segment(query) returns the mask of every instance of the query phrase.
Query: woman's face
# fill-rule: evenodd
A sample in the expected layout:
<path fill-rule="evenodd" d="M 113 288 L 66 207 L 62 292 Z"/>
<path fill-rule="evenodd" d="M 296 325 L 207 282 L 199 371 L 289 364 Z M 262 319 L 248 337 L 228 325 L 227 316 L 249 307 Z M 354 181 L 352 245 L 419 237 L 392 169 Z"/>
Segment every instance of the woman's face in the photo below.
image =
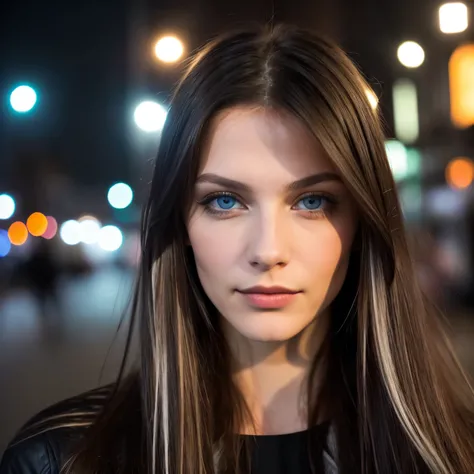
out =
<path fill-rule="evenodd" d="M 357 226 L 357 216 L 354 203 L 330 161 L 319 144 L 302 125 L 289 115 L 259 108 L 240 107 L 223 111 L 213 122 L 203 150 L 202 161 L 194 191 L 194 201 L 188 221 L 188 233 L 201 283 L 206 293 L 223 318 L 244 337 L 258 341 L 286 341 L 297 335 L 328 307 L 340 290 L 346 274 L 352 245 Z"/>

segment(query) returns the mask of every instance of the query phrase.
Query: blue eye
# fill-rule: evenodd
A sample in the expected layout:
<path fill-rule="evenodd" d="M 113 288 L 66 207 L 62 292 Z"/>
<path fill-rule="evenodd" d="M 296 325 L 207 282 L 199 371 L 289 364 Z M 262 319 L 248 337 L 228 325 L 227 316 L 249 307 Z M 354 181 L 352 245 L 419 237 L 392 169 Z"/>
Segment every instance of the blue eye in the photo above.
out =
<path fill-rule="evenodd" d="M 306 210 L 313 211 L 320 210 L 320 208 L 324 206 L 325 197 L 316 195 L 312 195 L 305 197 L 298 202 L 296 206 L 299 210 Z"/>
<path fill-rule="evenodd" d="M 245 206 L 241 202 L 238 197 L 232 194 L 228 193 L 218 192 L 220 193 L 214 193 L 208 196 L 198 203 L 203 205 L 207 213 L 229 217 L 234 215 L 234 213 L 229 211 L 235 211 L 245 209 Z"/>
<path fill-rule="evenodd" d="M 225 210 L 228 210 L 233 208 L 237 202 L 237 199 L 233 197 L 228 195 L 224 195 L 214 199 L 215 200 L 211 201 L 216 203 L 218 208 Z"/>

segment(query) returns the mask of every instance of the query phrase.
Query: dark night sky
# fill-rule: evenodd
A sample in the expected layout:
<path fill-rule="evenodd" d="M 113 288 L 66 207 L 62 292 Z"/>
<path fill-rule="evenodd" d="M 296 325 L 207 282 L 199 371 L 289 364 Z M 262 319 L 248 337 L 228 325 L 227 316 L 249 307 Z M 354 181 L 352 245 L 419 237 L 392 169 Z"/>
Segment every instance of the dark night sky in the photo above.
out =
<path fill-rule="evenodd" d="M 211 35 L 239 22 L 250 21 L 268 22 L 274 11 L 274 19 L 324 31 L 336 38 L 362 67 L 368 77 L 385 97 L 384 89 L 397 74 L 395 55 L 396 46 L 403 39 L 416 39 L 428 44 L 436 40 L 436 11 L 438 3 L 434 1 L 382 0 L 275 0 L 273 4 L 268 0 L 215 1 L 167 0 L 156 2 L 145 0 L 84 0 L 80 2 L 61 2 L 25 0 L 21 2 L 4 2 L 1 11 L 1 38 L 0 87 L 2 98 L 0 141 L 0 159 L 3 163 L 11 161 L 19 151 L 32 146 L 55 151 L 63 166 L 77 181 L 92 184 L 126 178 L 135 158 L 129 139 L 133 106 L 143 93 L 166 95 L 178 72 L 164 69 L 152 61 L 150 50 L 153 39 L 164 29 L 181 31 L 191 51 Z M 30 80 L 40 90 L 40 101 L 35 113 L 26 118 L 14 117 L 7 107 L 8 93 L 16 83 Z"/>

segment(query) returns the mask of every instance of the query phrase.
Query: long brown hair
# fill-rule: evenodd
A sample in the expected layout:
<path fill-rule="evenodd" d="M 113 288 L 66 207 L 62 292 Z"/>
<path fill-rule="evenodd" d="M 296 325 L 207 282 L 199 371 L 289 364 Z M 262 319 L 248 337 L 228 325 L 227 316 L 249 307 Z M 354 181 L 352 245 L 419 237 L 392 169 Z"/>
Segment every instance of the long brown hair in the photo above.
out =
<path fill-rule="evenodd" d="M 246 448 L 235 434 L 248 412 L 231 378 L 229 350 L 218 324 L 216 311 L 201 287 L 186 234 L 186 216 L 200 158 L 200 148 L 210 120 L 222 109 L 244 104 L 276 108 L 296 116 L 316 136 L 339 171 L 359 208 L 361 220 L 359 233 L 344 286 L 332 305 L 332 317 L 324 351 L 326 375 L 320 391 L 308 383 L 309 425 L 313 425 L 322 402 L 329 407 L 338 449 L 337 460 L 340 474 L 467 473 L 474 469 L 473 417 L 473 391 L 452 350 L 437 313 L 425 301 L 414 274 L 395 185 L 387 159 L 380 119 L 367 100 L 368 84 L 340 48 L 308 31 L 280 26 L 269 29 L 251 29 L 227 34 L 210 42 L 192 58 L 174 94 L 162 134 L 149 197 L 142 220 L 142 255 L 130 326 L 139 326 L 140 368 L 131 378 L 124 375 L 126 356 L 111 399 L 63 471 L 81 474 L 112 472 L 119 473 L 210 474 L 244 472 L 247 464 L 240 461 Z M 320 360 L 315 361 L 310 375 L 315 373 Z"/>

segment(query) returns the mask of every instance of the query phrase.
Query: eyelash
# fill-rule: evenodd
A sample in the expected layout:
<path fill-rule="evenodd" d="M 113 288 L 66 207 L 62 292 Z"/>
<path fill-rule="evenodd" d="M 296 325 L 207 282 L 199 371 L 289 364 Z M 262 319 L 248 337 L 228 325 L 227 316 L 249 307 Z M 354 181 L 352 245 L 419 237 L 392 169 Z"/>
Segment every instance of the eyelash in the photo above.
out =
<path fill-rule="evenodd" d="M 312 219 L 323 218 L 327 216 L 327 215 L 338 202 L 335 198 L 324 193 L 308 192 L 299 197 L 293 206 L 305 199 L 313 197 L 318 199 L 322 199 L 323 203 L 320 209 L 312 210 L 309 209 L 305 210 L 304 209 L 300 210 Z M 203 206 L 205 211 L 206 212 L 211 215 L 222 217 L 230 217 L 231 212 L 239 209 L 219 210 L 209 206 L 213 201 L 221 197 L 230 197 L 241 203 L 241 199 L 236 195 L 230 192 L 224 192 L 222 191 L 209 194 L 201 200 L 196 203 Z"/>

